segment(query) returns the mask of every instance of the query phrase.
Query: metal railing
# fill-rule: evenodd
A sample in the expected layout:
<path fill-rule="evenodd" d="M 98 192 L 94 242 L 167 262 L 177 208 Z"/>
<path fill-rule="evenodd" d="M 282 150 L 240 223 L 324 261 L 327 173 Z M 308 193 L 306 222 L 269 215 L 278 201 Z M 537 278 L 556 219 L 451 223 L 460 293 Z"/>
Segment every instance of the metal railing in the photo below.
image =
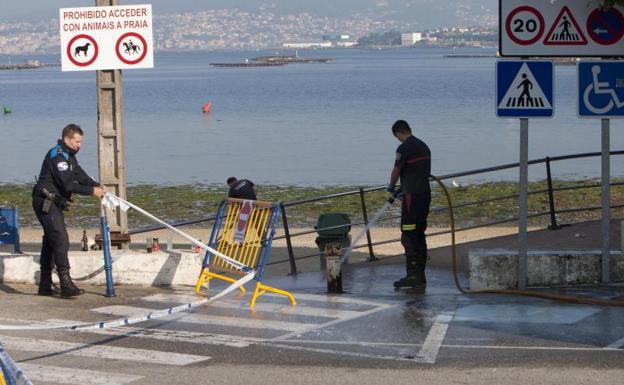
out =
<path fill-rule="evenodd" d="M 291 274 L 297 274 L 296 261 L 321 256 L 322 252 L 301 256 L 295 256 L 291 239 L 297 237 L 312 234 L 322 230 L 328 230 L 341 228 L 349 226 L 368 226 L 368 212 L 366 204 L 366 194 L 384 190 L 386 186 L 365 188 L 305 199 L 289 202 L 281 203 L 282 217 L 282 224 L 284 231 L 284 235 L 274 238 L 274 240 L 285 239 L 289 259 L 274 261 L 266 265 L 272 265 L 284 263 L 290 263 Z M 289 227 L 287 209 L 300 205 L 358 195 L 362 214 L 362 221 L 341 225 L 291 233 Z M 548 216 L 550 221 L 549 229 L 557 229 L 561 227 L 557 220 L 557 214 L 599 210 L 601 206 L 590 206 L 557 210 L 554 192 L 593 188 L 601 188 L 600 184 L 591 185 L 583 184 L 555 188 L 552 183 L 551 162 L 602 156 L 600 152 L 592 152 L 535 159 L 528 161 L 529 165 L 544 164 L 546 169 L 546 180 L 547 188 L 528 192 L 529 195 L 548 194 L 548 210 L 546 211 L 529 214 L 529 218 Z M 502 165 L 449 174 L 437 177 L 441 180 L 445 180 L 511 169 L 519 167 L 519 163 L 511 163 Z M 367 232 L 366 243 L 354 245 L 352 249 L 368 248 L 368 261 L 372 261 L 377 259 L 374 254 L 374 246 L 398 242 L 400 238 L 374 242 L 369 230 Z M 462 208 L 518 198 L 520 194 L 508 194 L 501 196 L 493 197 L 454 205 L 454 209 Z M 459 228 L 455 231 L 464 231 L 518 221 L 518 217 L 513 217 Z M 214 221 L 215 216 L 196 220 L 178 222 L 171 224 L 177 227 L 186 226 Z M 132 235 L 162 229 L 162 226 L 155 226 L 129 231 Z M 443 206 L 432 207 L 431 212 L 439 212 L 448 210 L 448 206 Z M 380 218 L 380 222 L 395 220 L 401 217 L 396 215 Z M 448 234 L 451 230 L 445 230 L 427 234 L 433 236 Z M 611 151 L 610 156 L 624 155 L 624 151 Z M 614 182 L 610 186 L 623 186 L 624 182 Z M 611 208 L 623 208 L 624 204 L 611 205 Z"/>

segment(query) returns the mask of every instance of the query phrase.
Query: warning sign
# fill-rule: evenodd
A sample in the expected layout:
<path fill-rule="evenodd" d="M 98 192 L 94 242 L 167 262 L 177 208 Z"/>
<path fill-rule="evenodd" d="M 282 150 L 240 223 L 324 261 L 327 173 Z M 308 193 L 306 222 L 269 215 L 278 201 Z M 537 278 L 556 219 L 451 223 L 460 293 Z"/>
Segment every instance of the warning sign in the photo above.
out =
<path fill-rule="evenodd" d="M 153 48 L 152 15 L 151 5 L 140 5 L 100 7 L 63 8 L 59 11 L 62 65 L 62 71 L 144 68 L 153 68 Z"/>
<path fill-rule="evenodd" d="M 234 240 L 236 243 L 240 243 L 244 241 L 248 221 L 249 221 L 253 208 L 253 200 L 244 200 L 242 205 L 236 225 L 235 230 L 234 236 Z"/>
<path fill-rule="evenodd" d="M 586 38 L 573 15 L 567 6 L 564 6 L 547 34 L 544 43 L 546 45 L 585 45 L 588 43 Z"/>

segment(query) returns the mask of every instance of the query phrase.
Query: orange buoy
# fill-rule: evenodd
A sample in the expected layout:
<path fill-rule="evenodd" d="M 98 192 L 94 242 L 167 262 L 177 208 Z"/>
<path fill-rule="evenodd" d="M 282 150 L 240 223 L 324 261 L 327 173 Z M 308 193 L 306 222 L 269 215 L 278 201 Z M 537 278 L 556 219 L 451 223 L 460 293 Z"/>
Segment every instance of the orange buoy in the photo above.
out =
<path fill-rule="evenodd" d="M 202 108 L 203 113 L 209 113 L 211 110 L 212 106 L 212 102 L 210 101 L 206 103 L 205 103 Z"/>

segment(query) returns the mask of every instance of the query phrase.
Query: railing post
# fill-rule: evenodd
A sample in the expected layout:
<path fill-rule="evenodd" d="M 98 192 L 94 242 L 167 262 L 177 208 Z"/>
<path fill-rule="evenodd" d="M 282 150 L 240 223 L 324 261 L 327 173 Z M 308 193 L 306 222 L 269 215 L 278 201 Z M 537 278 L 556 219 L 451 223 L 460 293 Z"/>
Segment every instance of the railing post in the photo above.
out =
<path fill-rule="evenodd" d="M 369 262 L 379 260 L 375 256 L 373 250 L 371 235 L 368 226 L 369 225 L 367 212 L 364 194 L 364 189 L 360 186 L 359 191 L 364 222 L 366 230 L 367 240 L 369 252 L 369 258 L 366 260 Z"/>
<path fill-rule="evenodd" d="M 562 228 L 557 223 L 555 207 L 551 171 L 550 162 L 550 158 L 546 156 L 545 160 L 547 176 L 547 182 L 549 205 L 550 217 L 551 223 L 548 229 L 552 230 L 556 230 Z"/>
<path fill-rule="evenodd" d="M 282 202 L 280 203 L 281 209 L 283 226 L 285 235 L 290 264 L 291 270 L 291 275 L 296 275 L 297 273 L 296 263 L 295 261 L 294 254 L 291 242 L 287 218 L 285 207 Z"/>

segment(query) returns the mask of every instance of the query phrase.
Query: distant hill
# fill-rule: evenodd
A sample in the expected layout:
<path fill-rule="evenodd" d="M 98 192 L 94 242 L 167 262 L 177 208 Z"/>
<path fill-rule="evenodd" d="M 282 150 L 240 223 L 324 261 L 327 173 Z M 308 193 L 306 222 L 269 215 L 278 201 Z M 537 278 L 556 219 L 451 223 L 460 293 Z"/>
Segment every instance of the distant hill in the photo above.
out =
<path fill-rule="evenodd" d="M 208 1 L 186 0 L 119 0 L 122 5 L 152 3 L 155 14 L 199 11 L 210 8 L 215 9 L 230 9 L 237 8 L 243 11 L 253 12 L 262 9 L 280 15 L 306 12 L 315 16 L 344 18 L 358 15 L 381 20 L 393 20 L 417 25 L 422 29 L 453 25 L 484 25 L 496 23 L 498 2 L 494 0 L 327 0 L 214 0 Z M 0 20 L 39 19 L 57 18 L 59 7 L 91 6 L 94 2 L 86 0 L 30 0 L 26 2 L 11 4 L 11 8 L 5 8 L 0 15 Z"/>

